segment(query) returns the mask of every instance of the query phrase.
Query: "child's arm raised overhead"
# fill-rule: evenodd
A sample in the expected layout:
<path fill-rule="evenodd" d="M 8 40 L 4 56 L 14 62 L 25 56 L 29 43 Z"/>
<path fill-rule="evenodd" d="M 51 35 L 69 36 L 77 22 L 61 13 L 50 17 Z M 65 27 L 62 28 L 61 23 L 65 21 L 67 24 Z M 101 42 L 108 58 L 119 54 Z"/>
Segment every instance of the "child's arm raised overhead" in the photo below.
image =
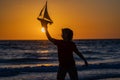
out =
<path fill-rule="evenodd" d="M 45 29 L 45 32 L 48 39 L 49 40 L 52 42 L 54 42 L 54 40 L 51 36 L 48 31 L 48 27 L 46 25 Z"/>
<path fill-rule="evenodd" d="M 47 27 L 48 22 L 44 21 L 43 20 L 42 24 L 45 29 L 45 32 L 48 39 L 49 40 L 54 43 L 55 39 L 52 38 L 48 31 L 48 25 Z"/>

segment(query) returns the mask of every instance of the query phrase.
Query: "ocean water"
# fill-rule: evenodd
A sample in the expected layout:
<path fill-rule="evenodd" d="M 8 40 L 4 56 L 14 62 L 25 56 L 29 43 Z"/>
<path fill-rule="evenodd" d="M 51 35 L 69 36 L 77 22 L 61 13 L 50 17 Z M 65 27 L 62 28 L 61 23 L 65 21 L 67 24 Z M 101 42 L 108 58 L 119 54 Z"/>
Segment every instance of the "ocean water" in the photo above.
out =
<path fill-rule="evenodd" d="M 57 50 L 56 46 L 51 43 L 52 42 L 39 40 L 24 40 L 20 41 L 16 40 L 12 41 L 6 41 L 2 40 L 1 42 L 0 40 L 0 80 L 56 80 L 56 77 L 58 66 Z M 82 80 L 120 80 L 120 39 L 111 39 L 107 40 L 74 40 L 75 43 L 80 52 L 82 53 L 87 60 L 89 64 L 88 66 L 84 66 L 83 67 L 84 63 L 74 52 L 74 56 L 76 63 L 76 64 L 78 71 L 79 79 Z M 67 73 L 66 80 L 69 80 L 69 77 Z"/>

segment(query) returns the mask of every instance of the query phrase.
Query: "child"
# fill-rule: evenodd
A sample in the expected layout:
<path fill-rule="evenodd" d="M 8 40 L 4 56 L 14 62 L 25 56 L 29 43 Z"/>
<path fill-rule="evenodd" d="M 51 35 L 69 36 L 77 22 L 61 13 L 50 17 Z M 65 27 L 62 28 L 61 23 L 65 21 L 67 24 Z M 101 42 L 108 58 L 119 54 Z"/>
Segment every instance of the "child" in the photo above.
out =
<path fill-rule="evenodd" d="M 85 65 L 89 65 L 88 64 L 86 60 L 83 56 L 78 50 L 76 46 L 72 40 L 73 36 L 73 31 L 67 28 L 62 29 L 62 36 L 63 40 L 58 40 L 51 37 L 48 31 L 47 25 L 46 21 L 45 23 L 44 21 L 42 25 L 44 26 L 46 33 L 47 38 L 53 43 L 57 46 L 58 50 L 58 57 L 59 63 L 59 67 L 57 75 L 57 80 L 65 80 L 65 76 L 68 71 L 71 80 L 78 80 L 78 76 L 77 71 L 75 64 L 75 62 L 73 56 L 73 52 L 75 52 L 78 56 L 84 60 L 85 64 Z"/>

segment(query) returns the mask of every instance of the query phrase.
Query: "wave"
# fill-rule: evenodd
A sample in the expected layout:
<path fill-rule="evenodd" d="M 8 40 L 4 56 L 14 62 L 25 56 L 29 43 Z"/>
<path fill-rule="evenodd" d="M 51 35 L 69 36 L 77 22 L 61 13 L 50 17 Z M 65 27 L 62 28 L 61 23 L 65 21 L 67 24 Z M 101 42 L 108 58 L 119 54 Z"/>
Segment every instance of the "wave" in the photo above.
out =
<path fill-rule="evenodd" d="M 23 67 L 11 68 L 13 67 L 4 68 L 0 68 L 0 77 L 6 77 L 13 76 L 17 75 L 22 74 L 33 72 L 37 73 L 46 72 L 57 72 L 58 66 L 56 65 L 44 66 L 46 65 L 40 65 L 42 66 L 38 66 L 30 67 L 32 66 Z M 120 71 L 120 67 L 119 68 L 120 64 L 120 63 L 102 63 L 98 64 L 89 64 L 89 66 L 83 66 L 77 65 L 78 72 L 79 71 L 83 71 L 96 70 L 111 69 L 111 70 L 116 69 L 119 71 Z M 118 73 L 120 76 L 120 72 Z"/>
<path fill-rule="evenodd" d="M 15 64 L 13 63 L 17 64 L 18 62 L 18 64 L 29 63 L 34 63 L 35 61 L 35 63 L 47 61 L 47 62 L 52 61 L 54 61 L 54 59 L 51 59 L 47 57 L 48 58 L 44 57 L 40 57 L 42 58 L 24 58 L 10 59 L 0 59 L 0 63 L 7 63 L 8 65 L 8 63 L 12 64 L 10 63 Z"/>

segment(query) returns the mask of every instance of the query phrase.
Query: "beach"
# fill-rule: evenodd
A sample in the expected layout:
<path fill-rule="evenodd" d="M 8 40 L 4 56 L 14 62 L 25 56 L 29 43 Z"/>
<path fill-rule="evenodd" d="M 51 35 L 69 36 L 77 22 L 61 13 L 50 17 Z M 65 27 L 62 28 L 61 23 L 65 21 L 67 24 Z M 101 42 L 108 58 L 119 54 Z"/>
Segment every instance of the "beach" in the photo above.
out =
<path fill-rule="evenodd" d="M 10 40 L 12 41 L 6 40 L 1 40 L 0 43 L 0 80 L 56 80 L 56 78 L 58 66 L 57 49 L 55 45 L 54 45 L 50 42 L 46 40 Z M 118 39 L 103 39 L 101 40 L 96 39 L 92 40 L 74 40 L 74 41 L 77 46 L 77 47 L 83 54 L 87 60 L 89 64 L 88 66 L 83 66 L 84 64 L 82 60 L 74 53 L 73 52 L 76 63 L 76 66 L 78 71 L 79 79 L 82 80 L 120 80 L 120 40 Z M 66 80 L 68 80 L 70 79 L 68 73 L 66 76 Z"/>

